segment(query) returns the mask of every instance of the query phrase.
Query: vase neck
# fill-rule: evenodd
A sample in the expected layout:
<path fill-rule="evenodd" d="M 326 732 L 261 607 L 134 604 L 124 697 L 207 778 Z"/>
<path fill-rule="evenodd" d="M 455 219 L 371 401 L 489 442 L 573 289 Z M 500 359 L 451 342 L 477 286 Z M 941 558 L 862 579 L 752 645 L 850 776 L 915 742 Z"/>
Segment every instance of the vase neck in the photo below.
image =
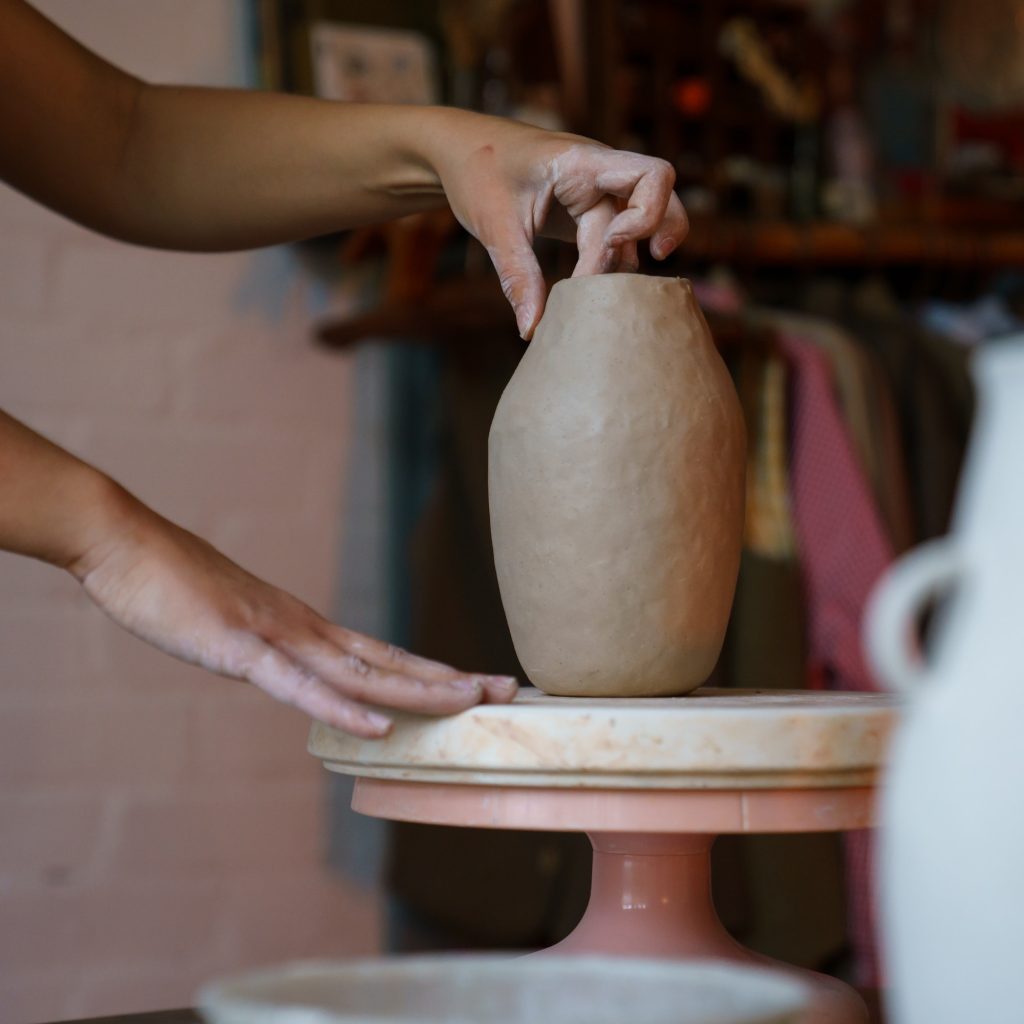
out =
<path fill-rule="evenodd" d="M 975 360 L 973 370 L 978 392 L 978 409 L 972 433 L 965 470 L 961 482 L 955 517 L 955 530 L 967 539 L 987 544 L 999 544 L 1008 529 L 1017 535 L 1024 520 L 1024 335 L 1017 340 L 1000 343 L 981 350 Z"/>

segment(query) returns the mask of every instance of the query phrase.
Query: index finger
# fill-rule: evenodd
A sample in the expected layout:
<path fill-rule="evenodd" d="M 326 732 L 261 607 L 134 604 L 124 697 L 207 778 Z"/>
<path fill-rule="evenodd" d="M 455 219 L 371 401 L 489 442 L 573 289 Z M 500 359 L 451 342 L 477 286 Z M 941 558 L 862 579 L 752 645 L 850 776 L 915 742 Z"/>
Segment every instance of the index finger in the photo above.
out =
<path fill-rule="evenodd" d="M 688 229 L 688 221 L 682 205 L 673 189 L 675 176 L 671 166 L 661 160 L 651 162 L 637 177 L 632 167 L 613 168 L 598 177 L 598 183 L 612 193 L 627 199 L 627 206 L 608 226 L 605 237 L 605 244 L 615 246 L 652 237 L 652 254 L 661 259 L 684 240 Z"/>
<path fill-rule="evenodd" d="M 485 703 L 506 703 L 512 700 L 519 690 L 516 678 L 459 671 L 451 666 L 412 653 L 385 641 L 357 632 L 324 620 L 320 627 L 325 637 L 342 649 L 360 657 L 379 668 L 406 675 L 414 676 L 428 682 L 449 683 L 457 679 L 477 681 L 483 687 Z"/>

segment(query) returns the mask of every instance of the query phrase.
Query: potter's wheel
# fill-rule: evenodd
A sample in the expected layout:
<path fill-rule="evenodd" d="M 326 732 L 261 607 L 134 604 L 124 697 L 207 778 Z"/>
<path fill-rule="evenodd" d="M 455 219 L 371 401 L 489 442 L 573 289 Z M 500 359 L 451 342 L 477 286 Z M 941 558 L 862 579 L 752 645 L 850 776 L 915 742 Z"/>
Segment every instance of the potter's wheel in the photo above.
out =
<path fill-rule="evenodd" d="M 358 776 L 352 806 L 362 813 L 388 819 L 459 826 L 589 832 L 595 851 L 591 901 L 576 930 L 554 949 L 562 953 L 608 953 L 654 957 L 710 957 L 766 963 L 726 934 L 711 903 L 709 852 L 716 834 L 849 830 L 874 825 L 873 788 L 896 717 L 895 698 L 880 694 L 701 690 L 680 699 L 615 699 L 553 698 L 526 688 L 513 705 L 482 705 L 452 718 L 434 719 L 398 714 L 389 737 L 367 742 L 315 723 L 308 747 L 331 770 Z M 815 1004 L 805 1024 L 860 1024 L 867 1021 L 865 1006 L 853 990 L 833 979 L 788 967 L 815 987 Z"/>
<path fill-rule="evenodd" d="M 308 748 L 332 770 L 365 778 L 530 787 L 698 789 L 763 788 L 798 785 L 809 788 L 871 786 L 883 755 L 892 721 L 893 697 L 880 694 L 702 689 L 680 698 L 608 699 L 555 697 L 525 687 L 512 705 L 480 705 L 452 718 L 434 719 L 388 711 L 396 725 L 385 740 L 361 740 L 315 723 Z"/>

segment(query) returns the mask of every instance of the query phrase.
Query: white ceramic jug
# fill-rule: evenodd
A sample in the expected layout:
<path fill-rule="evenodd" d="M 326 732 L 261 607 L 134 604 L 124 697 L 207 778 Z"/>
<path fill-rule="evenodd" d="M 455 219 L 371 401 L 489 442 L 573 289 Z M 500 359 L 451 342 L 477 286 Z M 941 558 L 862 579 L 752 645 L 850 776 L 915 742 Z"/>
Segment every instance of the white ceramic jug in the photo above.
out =
<path fill-rule="evenodd" d="M 883 954 L 891 990 L 891 1019 L 897 1024 L 1021 1024 L 1024 1020 L 1024 336 L 983 349 L 974 362 L 979 407 L 950 536 L 917 548 L 894 566 L 873 595 L 866 621 L 868 647 L 878 674 L 892 688 L 909 692 L 905 720 L 895 740 L 883 793 L 880 875 Z M 913 627 L 925 603 L 938 596 L 947 596 L 928 659 L 920 659 L 913 643 Z"/>

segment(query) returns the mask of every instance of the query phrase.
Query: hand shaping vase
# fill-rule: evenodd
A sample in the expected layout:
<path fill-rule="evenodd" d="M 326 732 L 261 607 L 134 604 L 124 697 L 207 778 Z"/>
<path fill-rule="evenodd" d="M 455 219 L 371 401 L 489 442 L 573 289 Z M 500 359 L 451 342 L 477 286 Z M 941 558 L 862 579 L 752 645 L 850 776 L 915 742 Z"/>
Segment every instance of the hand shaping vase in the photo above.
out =
<path fill-rule="evenodd" d="M 738 572 L 744 510 L 745 428 L 738 398 L 686 280 L 614 274 L 565 280 L 555 284 L 535 336 L 498 404 L 489 437 L 489 501 L 497 577 L 515 648 L 530 681 L 549 694 L 573 696 L 631 697 L 680 695 L 698 687 L 712 671 L 722 645 Z"/>

